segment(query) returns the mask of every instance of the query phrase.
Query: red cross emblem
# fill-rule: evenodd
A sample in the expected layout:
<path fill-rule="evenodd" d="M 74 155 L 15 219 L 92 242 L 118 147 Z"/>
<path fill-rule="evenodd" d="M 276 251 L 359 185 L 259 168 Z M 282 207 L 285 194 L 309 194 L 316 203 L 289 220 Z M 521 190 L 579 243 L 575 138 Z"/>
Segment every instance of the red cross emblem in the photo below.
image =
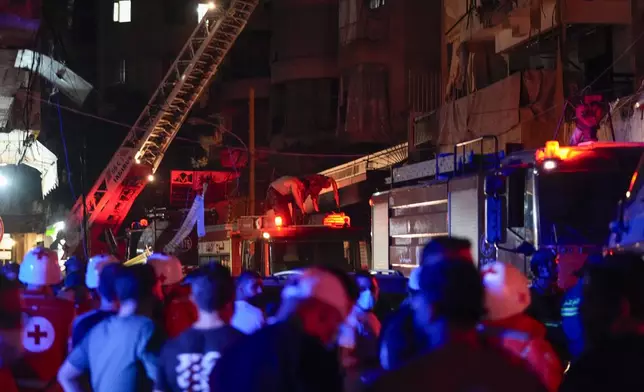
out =
<path fill-rule="evenodd" d="M 34 339 L 34 343 L 39 346 L 41 342 L 41 338 L 45 338 L 48 336 L 47 332 L 41 331 L 41 329 L 40 325 L 36 324 L 33 331 L 28 332 L 27 335 L 28 337 Z"/>

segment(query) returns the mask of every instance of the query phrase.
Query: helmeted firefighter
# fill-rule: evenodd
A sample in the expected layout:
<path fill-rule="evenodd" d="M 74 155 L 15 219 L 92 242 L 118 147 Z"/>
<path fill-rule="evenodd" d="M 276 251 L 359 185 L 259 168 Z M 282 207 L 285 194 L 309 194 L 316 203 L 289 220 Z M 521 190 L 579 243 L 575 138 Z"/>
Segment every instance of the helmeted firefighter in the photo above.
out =
<path fill-rule="evenodd" d="M 336 181 L 332 178 L 318 174 L 310 175 L 303 178 L 303 182 L 307 187 L 305 193 L 306 196 L 310 196 L 313 206 L 316 212 L 319 212 L 319 194 L 324 189 L 333 188 L 335 204 L 338 209 L 340 208 L 340 204 L 338 188 Z"/>
<path fill-rule="evenodd" d="M 25 350 L 25 356 L 14 366 L 14 372 L 20 391 L 56 391 L 61 390 L 56 381 L 57 373 L 67 354 L 68 340 L 72 322 L 75 316 L 75 310 L 72 302 L 55 297 L 51 287 L 60 283 L 63 279 L 56 252 L 43 247 L 36 247 L 26 254 L 20 266 L 19 275 L 19 280 L 28 287 L 22 292 L 23 310 L 27 318 L 23 332 L 22 339 Z"/>
<path fill-rule="evenodd" d="M 276 215 L 281 216 L 287 226 L 292 224 L 295 211 L 291 215 L 291 205 L 296 204 L 292 208 L 298 207 L 303 214 L 305 211 L 304 206 L 304 202 L 306 198 L 307 186 L 303 181 L 295 177 L 285 176 L 279 178 L 271 183 L 268 188 L 267 195 L 267 210 L 272 208 Z"/>
<path fill-rule="evenodd" d="M 487 313 L 487 319 L 483 324 L 483 331 L 494 340 L 499 340 L 500 345 L 512 354 L 524 360 L 541 379 L 545 386 L 551 391 L 556 391 L 562 381 L 563 369 L 557 354 L 546 339 L 546 329 L 542 324 L 525 313 L 531 301 L 528 279 L 515 266 L 497 261 L 486 265 L 481 271 L 485 292 L 485 301 Z"/>
<path fill-rule="evenodd" d="M 167 333 L 170 338 L 177 336 L 188 328 L 197 320 L 198 314 L 196 309 L 190 299 L 190 290 L 188 286 L 182 286 L 182 281 L 184 277 L 181 263 L 177 257 L 163 253 L 154 253 L 148 257 L 147 261 L 154 269 L 158 280 L 161 285 L 162 296 L 164 305 L 163 322 Z"/>

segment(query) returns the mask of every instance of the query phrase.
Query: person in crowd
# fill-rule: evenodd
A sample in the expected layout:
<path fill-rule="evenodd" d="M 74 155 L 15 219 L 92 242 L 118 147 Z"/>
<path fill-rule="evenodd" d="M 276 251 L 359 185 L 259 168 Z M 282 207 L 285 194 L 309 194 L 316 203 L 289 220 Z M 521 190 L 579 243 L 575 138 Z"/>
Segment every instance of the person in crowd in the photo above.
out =
<path fill-rule="evenodd" d="M 477 332 L 477 325 L 484 314 L 484 290 L 478 270 L 473 263 L 459 259 L 446 259 L 422 265 L 420 280 L 420 292 L 412 304 L 417 324 L 423 328 L 428 339 L 428 352 L 416 360 L 385 374 L 368 387 L 366 391 L 398 391 L 402 386 L 407 392 L 424 391 L 429 388 L 433 391 L 542 391 L 546 390 L 536 375 L 516 362 L 508 353 L 480 336 Z"/>
<path fill-rule="evenodd" d="M 152 319 L 153 307 L 156 302 L 154 288 L 157 282 L 153 267 L 144 264 L 124 268 L 115 278 L 115 290 L 120 306 L 117 316 L 109 318 L 96 325 L 70 354 L 58 373 L 58 380 L 65 392 L 75 392 L 83 390 L 82 377 L 89 372 L 92 389 L 96 392 L 128 392 L 152 390 L 157 375 L 159 354 L 165 338 L 162 331 Z"/>
<path fill-rule="evenodd" d="M 567 342 L 568 351 L 570 358 L 573 362 L 579 358 L 585 349 L 586 342 L 581 313 L 580 310 L 583 299 L 584 275 L 591 269 L 596 266 L 600 266 L 603 262 L 603 258 L 601 254 L 595 254 L 588 257 L 583 267 L 575 273 L 578 282 L 568 290 L 564 295 L 561 308 L 562 329 L 565 335 Z"/>
<path fill-rule="evenodd" d="M 369 271 L 358 271 L 355 275 L 355 281 L 359 294 L 355 305 L 340 330 L 338 341 L 342 356 L 342 364 L 347 373 L 347 390 L 353 390 L 359 383 L 361 374 L 379 368 L 379 337 L 382 325 L 374 313 L 374 309 L 379 296 L 379 288 L 377 280 Z"/>
<path fill-rule="evenodd" d="M 564 392 L 575 391 L 644 391 L 644 378 L 641 374 L 641 370 L 644 366 L 644 284 L 644 264 L 639 254 L 626 253 L 606 257 L 605 265 L 591 267 L 585 276 L 584 299 L 581 306 L 584 328 L 591 343 L 588 348 L 571 367 L 563 381 L 560 391 Z"/>
<path fill-rule="evenodd" d="M 545 338 L 546 330 L 543 325 L 529 316 L 525 312 L 531 302 L 528 278 L 511 264 L 496 261 L 485 265 L 481 271 L 485 292 L 486 319 L 483 324 L 483 330 L 486 335 L 513 355 L 523 360 L 540 378 L 549 391 L 557 391 L 561 382 L 563 373 L 563 367 L 556 353 L 550 344 Z"/>
<path fill-rule="evenodd" d="M 408 361 L 421 355 L 427 347 L 426 337 L 423 331 L 417 327 L 414 321 L 414 313 L 410 303 L 420 292 L 419 281 L 421 266 L 412 271 L 408 283 L 409 296 L 396 312 L 391 316 L 382 332 L 380 348 L 380 361 L 383 368 L 389 370 L 397 368 Z M 442 236 L 434 238 L 424 246 L 421 256 L 421 265 L 431 264 L 447 258 L 457 259 L 472 263 L 471 242 L 464 238 Z"/>
<path fill-rule="evenodd" d="M 74 303 L 77 309 L 82 308 L 87 310 L 92 299 L 90 292 L 86 286 L 83 272 L 79 271 L 73 271 L 65 276 L 63 288 L 58 292 L 57 297 Z"/>
<path fill-rule="evenodd" d="M 3 272 L 5 277 L 11 281 L 18 282 L 18 278 L 19 270 L 20 267 L 18 263 L 14 262 L 6 263 L 3 267 Z"/>
<path fill-rule="evenodd" d="M 293 217 L 291 213 L 291 209 L 297 206 L 302 213 L 305 214 L 304 202 L 306 198 L 306 190 L 308 185 L 300 179 L 296 177 L 285 176 L 279 178 L 271 183 L 268 188 L 266 203 L 267 209 L 273 209 L 275 215 L 282 217 L 284 224 L 289 225 L 293 224 Z M 295 215 L 295 210 L 292 214 Z"/>
<path fill-rule="evenodd" d="M 261 277 L 258 273 L 251 271 L 245 271 L 237 278 L 237 283 L 235 309 L 231 324 L 236 329 L 246 334 L 251 334 L 264 326 L 266 322 L 263 310 L 253 304 L 255 299 L 263 293 L 263 282 Z"/>
<path fill-rule="evenodd" d="M 23 320 L 19 285 L 15 282 L 3 276 L 0 276 L 0 385 L 3 392 L 18 392 L 18 388 L 11 372 L 11 367 L 16 360 L 22 355 L 23 349 L 22 339 L 23 325 Z"/>
<path fill-rule="evenodd" d="M 159 365 L 160 365 L 155 390 L 159 392 L 206 391 L 210 390 L 209 381 L 210 374 L 227 349 L 245 335 L 228 324 L 234 312 L 235 284 L 228 268 L 219 264 L 191 279 L 192 294 L 191 299 L 198 310 L 198 319 L 191 327 L 166 344 L 162 350 Z"/>
<path fill-rule="evenodd" d="M 381 334 L 379 355 L 381 367 L 386 370 L 393 370 L 414 359 L 422 354 L 426 345 L 426 339 L 423 331 L 417 327 L 414 321 L 414 315 L 411 303 L 420 290 L 419 283 L 420 272 L 422 267 L 416 267 L 410 274 L 408 281 L 408 296 L 397 311 L 391 317 L 385 324 Z"/>
<path fill-rule="evenodd" d="M 100 304 L 99 308 L 88 312 L 76 318 L 73 325 L 72 330 L 71 342 L 72 348 L 76 347 L 95 326 L 104 320 L 117 314 L 118 310 L 118 302 L 115 285 L 116 280 L 124 266 L 115 262 L 98 263 L 95 257 L 93 262 L 90 258 L 87 274 L 87 282 L 91 289 L 96 288 L 97 292 L 100 297 Z M 94 275 L 99 275 L 97 279 Z"/>
<path fill-rule="evenodd" d="M 569 361 L 566 338 L 561 325 L 561 307 L 563 296 L 558 284 L 559 271 L 558 264 L 558 256 L 553 250 L 544 248 L 537 251 L 532 257 L 530 261 L 530 270 L 532 274 L 532 280 L 530 288 L 531 300 L 530 306 L 526 311 L 526 313 L 547 327 L 546 337 L 556 351 L 561 361 L 565 363 Z"/>
<path fill-rule="evenodd" d="M 291 289 L 291 296 L 298 299 L 298 304 L 289 318 L 266 327 L 240 341 L 220 359 L 211 376 L 211 390 L 219 392 L 249 392 L 256 391 L 291 392 L 300 391 L 315 392 L 340 391 L 344 388 L 338 352 L 335 345 L 339 329 L 351 310 L 356 297 L 356 292 L 352 279 L 341 271 L 329 268 L 315 267 L 305 270 Z"/>

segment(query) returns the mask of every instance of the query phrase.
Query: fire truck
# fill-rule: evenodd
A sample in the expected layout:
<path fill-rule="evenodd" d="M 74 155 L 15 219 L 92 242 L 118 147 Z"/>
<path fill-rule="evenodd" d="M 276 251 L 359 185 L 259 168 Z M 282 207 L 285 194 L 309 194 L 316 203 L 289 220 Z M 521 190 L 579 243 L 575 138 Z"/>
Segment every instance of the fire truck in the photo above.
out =
<path fill-rule="evenodd" d="M 644 143 L 596 142 L 570 147 L 561 145 L 555 140 L 536 150 L 524 150 L 506 154 L 498 149 L 498 141 L 492 135 L 456 145 L 453 153 L 439 155 L 436 159 L 394 169 L 390 182 L 392 189 L 372 195 L 372 220 L 374 267 L 382 269 L 386 264 L 406 272 L 418 265 L 422 246 L 434 236 L 447 235 L 464 237 L 472 241 L 475 260 L 480 266 L 494 259 L 510 262 L 529 275 L 528 258 L 536 249 L 549 248 L 559 254 L 560 284 L 565 289 L 575 281 L 571 273 L 579 268 L 588 254 L 602 250 L 609 235 L 609 227 L 619 201 L 623 197 L 644 150 Z M 494 142 L 492 153 L 483 154 L 483 145 Z"/>
<path fill-rule="evenodd" d="M 632 251 L 643 253 L 642 244 L 644 241 L 644 189 L 642 186 L 644 183 L 644 154 L 640 161 L 637 169 L 633 174 L 627 190 L 623 195 L 619 203 L 617 213 L 617 219 L 611 223 L 610 227 L 611 231 L 607 249 L 609 252 Z"/>
<path fill-rule="evenodd" d="M 154 180 L 154 176 L 165 154 L 195 103 L 206 89 L 226 55 L 246 25 L 259 0 L 232 0 L 219 4 L 213 3 L 191 35 L 125 139 L 92 188 L 75 203 L 67 220 L 65 237 L 68 255 L 75 253 L 84 256 L 105 252 L 125 254 L 125 244 L 115 244 L 114 235 L 123 223 L 135 200 L 149 182 Z"/>
<path fill-rule="evenodd" d="M 243 270 L 257 271 L 265 276 L 318 264 L 331 265 L 347 271 L 370 268 L 369 242 L 370 234 L 368 229 L 352 227 L 350 217 L 342 213 L 315 214 L 306 217 L 306 224 L 286 226 L 283 219 L 270 211 L 265 215 L 240 217 L 235 223 L 227 225 L 207 226 L 207 235 L 199 240 L 200 263 L 218 261 L 230 267 L 234 275 L 238 275 Z"/>

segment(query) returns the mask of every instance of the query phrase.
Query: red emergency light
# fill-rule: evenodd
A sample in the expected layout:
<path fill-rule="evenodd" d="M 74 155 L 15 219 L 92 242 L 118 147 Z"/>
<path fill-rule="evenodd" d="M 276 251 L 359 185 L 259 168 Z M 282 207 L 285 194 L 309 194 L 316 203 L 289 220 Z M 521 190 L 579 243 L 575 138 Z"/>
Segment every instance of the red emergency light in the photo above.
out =
<path fill-rule="evenodd" d="M 350 227 L 350 217 L 342 213 L 333 213 L 329 214 L 324 218 L 323 223 L 326 227 L 339 228 Z"/>
<path fill-rule="evenodd" d="M 283 225 L 283 218 L 280 216 L 275 216 L 274 221 L 274 223 L 276 227 L 282 227 Z"/>
<path fill-rule="evenodd" d="M 547 141 L 545 147 L 537 150 L 536 155 L 536 160 L 540 162 L 547 160 L 552 160 L 554 159 L 562 161 L 572 159 L 580 155 L 582 152 L 573 148 L 569 147 L 561 147 L 558 141 Z"/>

